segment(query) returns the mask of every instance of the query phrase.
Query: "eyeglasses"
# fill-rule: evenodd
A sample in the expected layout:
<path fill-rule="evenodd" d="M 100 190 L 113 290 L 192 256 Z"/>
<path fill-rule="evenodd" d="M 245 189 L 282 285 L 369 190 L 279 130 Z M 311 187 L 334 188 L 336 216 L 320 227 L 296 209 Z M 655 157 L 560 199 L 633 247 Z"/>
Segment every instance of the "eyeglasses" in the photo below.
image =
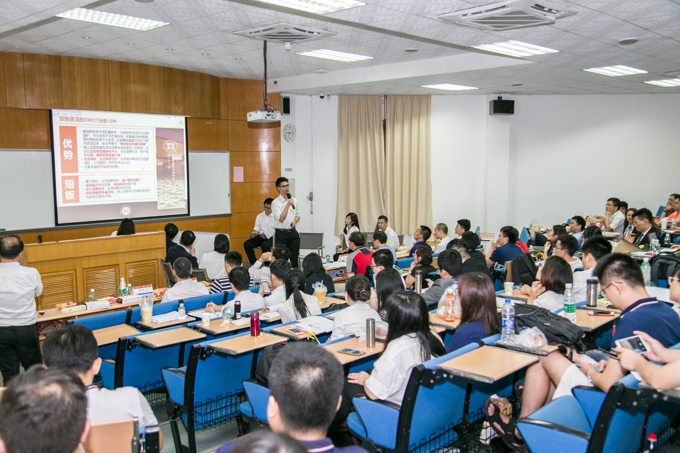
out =
<path fill-rule="evenodd" d="M 673 282 L 677 281 L 680 281 L 680 277 L 675 277 L 669 276 L 667 279 L 669 287 Z"/>
<path fill-rule="evenodd" d="M 281 185 L 277 187 L 284 188 L 288 188 L 289 186 L 287 183 L 286 185 Z"/>
<path fill-rule="evenodd" d="M 600 297 L 607 299 L 606 291 L 612 284 L 617 283 L 622 283 L 620 282 L 610 282 L 610 283 L 601 289 L 600 294 L 599 292 Z"/>
<path fill-rule="evenodd" d="M 269 206 L 265 205 L 264 208 L 266 210 L 271 210 L 271 206 Z"/>

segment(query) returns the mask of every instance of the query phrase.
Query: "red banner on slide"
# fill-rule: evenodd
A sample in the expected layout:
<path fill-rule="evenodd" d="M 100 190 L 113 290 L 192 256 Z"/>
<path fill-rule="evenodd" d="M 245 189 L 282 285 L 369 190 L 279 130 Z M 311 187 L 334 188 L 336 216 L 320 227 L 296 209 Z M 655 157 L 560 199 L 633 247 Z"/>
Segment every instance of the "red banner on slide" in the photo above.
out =
<path fill-rule="evenodd" d="M 60 150 L 61 170 L 62 173 L 78 173 L 78 160 L 77 137 L 76 127 L 72 126 L 60 126 L 59 129 L 60 141 L 59 146 Z"/>
<path fill-rule="evenodd" d="M 62 176 L 62 186 L 61 184 L 62 202 L 64 204 L 71 204 L 79 202 L 79 176 Z"/>

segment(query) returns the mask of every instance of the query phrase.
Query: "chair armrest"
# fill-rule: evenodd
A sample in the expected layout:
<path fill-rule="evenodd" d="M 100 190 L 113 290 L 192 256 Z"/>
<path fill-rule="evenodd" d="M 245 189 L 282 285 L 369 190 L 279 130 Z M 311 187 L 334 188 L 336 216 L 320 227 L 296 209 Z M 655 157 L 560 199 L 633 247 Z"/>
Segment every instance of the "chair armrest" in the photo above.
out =
<path fill-rule="evenodd" d="M 160 453 L 160 429 L 158 425 L 145 426 L 145 453 Z"/>
<path fill-rule="evenodd" d="M 167 367 L 160 370 L 168 392 L 168 399 L 178 406 L 182 406 L 186 403 L 184 403 L 186 375 L 185 370 Z"/>
<path fill-rule="evenodd" d="M 399 418 L 400 414 L 400 406 L 384 401 L 378 401 L 372 400 L 364 396 L 353 398 L 353 403 L 357 413 L 366 431 L 368 439 L 378 445 L 390 449 L 395 448 L 397 440 Z"/>
<path fill-rule="evenodd" d="M 590 426 L 595 426 L 596 421 L 607 394 L 596 388 L 585 386 L 577 386 L 572 389 L 572 393 L 580 405 L 589 422 Z"/>

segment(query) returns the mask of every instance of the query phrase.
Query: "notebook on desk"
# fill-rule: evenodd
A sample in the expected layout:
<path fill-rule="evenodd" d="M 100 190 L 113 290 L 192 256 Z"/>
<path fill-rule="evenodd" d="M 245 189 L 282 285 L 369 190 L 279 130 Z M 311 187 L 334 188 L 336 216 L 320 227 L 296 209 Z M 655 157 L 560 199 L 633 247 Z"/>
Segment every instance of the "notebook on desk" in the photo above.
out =
<path fill-rule="evenodd" d="M 614 253 L 620 253 L 630 255 L 630 254 L 640 252 L 640 248 L 624 240 L 620 240 L 617 245 L 613 252 Z"/>

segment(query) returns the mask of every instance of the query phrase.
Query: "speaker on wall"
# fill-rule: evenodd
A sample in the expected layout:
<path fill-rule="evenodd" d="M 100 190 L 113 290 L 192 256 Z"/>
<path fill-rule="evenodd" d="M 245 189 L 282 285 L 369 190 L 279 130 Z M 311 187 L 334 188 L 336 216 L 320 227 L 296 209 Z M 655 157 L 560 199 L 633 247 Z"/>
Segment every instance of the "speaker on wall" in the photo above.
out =
<path fill-rule="evenodd" d="M 282 97 L 282 114 L 290 114 L 290 99 L 291 98 L 283 96 L 285 97 Z"/>
<path fill-rule="evenodd" d="M 489 102 L 489 115 L 510 115 L 514 114 L 514 110 L 515 100 L 503 100 L 500 95 L 497 100 L 493 100 Z"/>

